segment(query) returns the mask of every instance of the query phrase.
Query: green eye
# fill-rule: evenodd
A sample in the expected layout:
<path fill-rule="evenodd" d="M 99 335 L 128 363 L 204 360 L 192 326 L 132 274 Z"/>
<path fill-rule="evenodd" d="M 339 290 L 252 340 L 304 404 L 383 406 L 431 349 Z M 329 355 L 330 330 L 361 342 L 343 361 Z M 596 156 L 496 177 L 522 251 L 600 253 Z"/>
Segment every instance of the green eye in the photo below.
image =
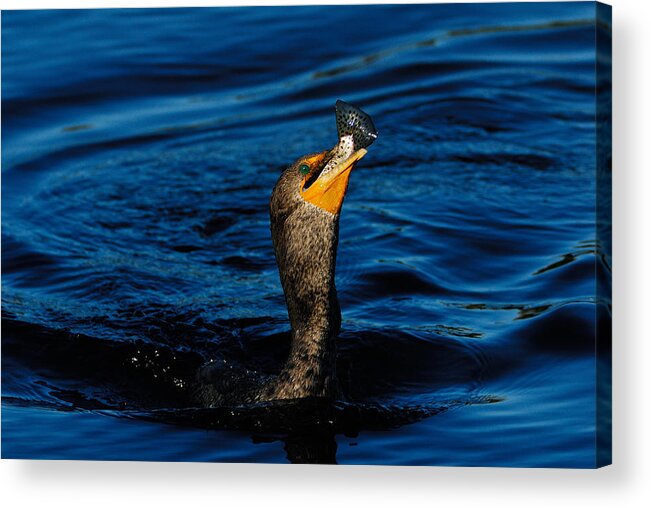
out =
<path fill-rule="evenodd" d="M 302 175 L 306 175 L 310 172 L 310 168 L 307 164 L 303 164 L 299 166 L 299 170 Z"/>

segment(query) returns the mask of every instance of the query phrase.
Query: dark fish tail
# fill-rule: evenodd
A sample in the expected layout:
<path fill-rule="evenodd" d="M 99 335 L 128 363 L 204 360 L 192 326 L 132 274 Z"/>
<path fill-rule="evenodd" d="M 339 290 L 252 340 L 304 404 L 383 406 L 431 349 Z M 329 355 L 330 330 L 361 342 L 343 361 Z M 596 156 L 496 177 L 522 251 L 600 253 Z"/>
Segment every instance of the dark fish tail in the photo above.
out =
<path fill-rule="evenodd" d="M 359 108 L 343 101 L 337 100 L 335 109 L 336 111 L 336 120 L 339 139 L 347 135 L 352 135 L 355 150 L 368 147 L 374 142 L 378 134 L 376 129 L 370 116 Z"/>

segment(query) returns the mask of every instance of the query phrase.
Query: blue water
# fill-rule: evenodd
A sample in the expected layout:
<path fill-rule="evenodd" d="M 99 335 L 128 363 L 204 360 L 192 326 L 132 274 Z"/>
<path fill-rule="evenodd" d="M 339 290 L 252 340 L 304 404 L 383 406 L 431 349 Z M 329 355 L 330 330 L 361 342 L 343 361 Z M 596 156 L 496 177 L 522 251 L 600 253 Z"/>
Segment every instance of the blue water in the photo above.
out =
<path fill-rule="evenodd" d="M 595 11 L 594 3 L 514 4 L 133 10 L 3 11 L 2 17 L 2 456 L 18 458 L 275 462 L 592 467 L 596 464 L 596 315 L 609 319 L 608 302 L 596 297 L 596 279 L 608 277 L 610 244 L 596 232 Z M 302 155 L 330 148 L 336 140 L 334 105 L 337 98 L 356 103 L 372 115 L 380 135 L 352 176 L 341 219 L 336 281 L 344 320 L 339 340 L 339 370 L 346 399 L 329 407 L 278 405 L 220 410 L 193 409 L 187 390 L 199 365 L 216 357 L 274 372 L 287 354 L 289 326 L 269 234 L 268 200 L 279 171 Z"/>

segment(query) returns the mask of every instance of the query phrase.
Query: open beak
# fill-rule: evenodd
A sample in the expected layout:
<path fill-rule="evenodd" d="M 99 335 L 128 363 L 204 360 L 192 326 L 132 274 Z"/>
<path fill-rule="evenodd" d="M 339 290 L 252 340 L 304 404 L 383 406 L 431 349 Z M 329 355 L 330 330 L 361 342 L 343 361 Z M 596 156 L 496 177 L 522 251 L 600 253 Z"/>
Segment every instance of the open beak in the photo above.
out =
<path fill-rule="evenodd" d="M 356 151 L 349 157 L 330 170 L 322 172 L 315 181 L 314 181 L 305 189 L 306 182 L 311 178 L 309 174 L 305 179 L 301 187 L 301 194 L 305 200 L 333 214 L 337 214 L 341 209 L 346 192 L 351 171 L 356 163 L 366 155 L 367 151 L 364 147 Z M 321 162 L 328 152 L 325 152 L 314 157 L 314 162 Z"/>

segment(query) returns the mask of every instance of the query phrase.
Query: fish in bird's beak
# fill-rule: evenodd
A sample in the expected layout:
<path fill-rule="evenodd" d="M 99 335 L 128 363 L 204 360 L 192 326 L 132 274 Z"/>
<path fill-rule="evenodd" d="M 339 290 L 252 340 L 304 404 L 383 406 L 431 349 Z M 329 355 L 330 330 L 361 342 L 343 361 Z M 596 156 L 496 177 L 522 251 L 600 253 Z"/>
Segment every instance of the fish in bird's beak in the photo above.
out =
<path fill-rule="evenodd" d="M 338 100 L 335 107 L 337 128 L 339 140 L 336 146 L 329 151 L 318 154 L 303 160 L 299 166 L 299 171 L 305 175 L 300 190 L 302 197 L 307 201 L 333 214 L 339 213 L 346 193 L 350 173 L 356 163 L 367 154 L 367 148 L 377 139 L 377 131 L 370 116 L 355 106 Z"/>

